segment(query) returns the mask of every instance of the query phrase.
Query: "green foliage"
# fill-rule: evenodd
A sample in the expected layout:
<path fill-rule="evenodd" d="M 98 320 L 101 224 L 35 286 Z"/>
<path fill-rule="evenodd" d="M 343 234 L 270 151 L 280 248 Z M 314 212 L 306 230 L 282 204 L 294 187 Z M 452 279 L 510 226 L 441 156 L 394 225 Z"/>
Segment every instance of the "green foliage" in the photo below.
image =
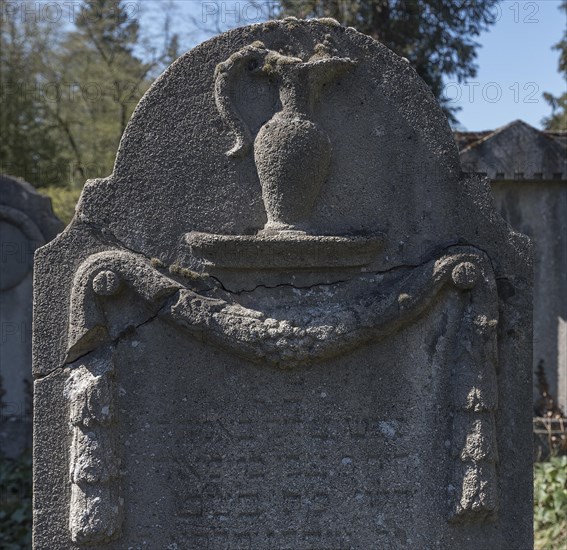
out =
<path fill-rule="evenodd" d="M 20 550 L 31 548 L 32 497 L 32 461 L 31 454 L 29 451 L 16 461 L 0 456 L 0 547 L 4 550 Z"/>
<path fill-rule="evenodd" d="M 169 34 L 169 20 L 166 15 L 166 39 L 161 53 L 155 46 L 148 45 L 140 29 L 137 10 L 132 9 L 134 3 L 123 0 L 84 0 L 79 9 L 73 10 L 76 15 L 75 25 L 68 25 L 64 18 L 47 17 L 48 3 L 38 16 L 39 3 L 32 0 L 11 1 L 0 0 L 0 98 L 3 106 L 0 112 L 0 172 L 26 179 L 36 186 L 68 186 L 79 189 L 87 179 L 110 175 L 121 137 L 134 108 L 157 74 L 178 52 L 178 36 Z"/>
<path fill-rule="evenodd" d="M 47 115 L 46 106 L 39 87 L 38 76 L 41 72 L 42 52 L 53 39 L 53 26 L 47 21 L 32 17 L 23 17 L 21 11 L 29 2 L 18 3 L 0 0 L 0 129 L 1 133 L 0 146 L 0 170 L 4 173 L 22 177 L 37 186 L 41 181 L 43 175 L 58 156 L 60 148 L 53 127 L 47 123 Z"/>
<path fill-rule="evenodd" d="M 69 224 L 74 215 L 75 207 L 78 201 L 82 189 L 66 187 L 50 186 L 51 187 L 41 188 L 41 192 L 51 198 L 53 210 L 57 217 L 62 220 L 65 224 Z"/>
<path fill-rule="evenodd" d="M 551 550 L 563 548 L 567 548 L 567 456 L 553 457 L 549 462 L 536 463 L 534 467 L 534 512 L 535 546 L 536 550 Z"/>
<path fill-rule="evenodd" d="M 567 91 L 561 95 L 556 97 L 548 93 L 543 94 L 544 99 L 548 102 L 552 109 L 552 114 L 548 117 L 544 118 L 542 122 L 544 126 L 547 130 L 560 131 L 567 131 Z M 567 83 L 567 26 L 562 38 L 554 47 L 560 54 L 558 69 Z M 563 0 L 559 8 L 567 14 L 567 0 Z"/>
<path fill-rule="evenodd" d="M 477 70 L 475 62 L 478 43 L 473 39 L 495 22 L 495 7 L 499 0 L 454 1 L 430 0 L 280 0 L 282 11 L 277 17 L 291 15 L 301 18 L 308 17 L 333 17 L 345 26 L 352 26 L 382 42 L 400 56 L 406 57 L 432 90 L 443 106 L 450 119 L 456 121 L 454 113 L 457 109 L 448 105 L 442 94 L 445 76 L 460 81 L 476 76 Z"/>
<path fill-rule="evenodd" d="M 130 16 L 123 0 L 84 0 L 84 4 L 77 20 L 77 28 L 79 33 L 97 49 L 108 64 L 112 64 L 112 59 L 122 54 L 131 54 L 133 48 L 139 40 L 139 22 Z"/>
<path fill-rule="evenodd" d="M 56 100 L 48 103 L 48 110 L 52 123 L 57 129 L 61 142 L 66 144 L 64 155 L 65 164 L 71 168 L 65 174 L 66 178 L 62 183 L 80 186 L 90 177 L 104 177 L 111 173 L 119 141 L 135 106 L 149 85 L 150 64 L 145 63 L 132 53 L 139 40 L 139 28 L 137 20 L 128 14 L 124 0 L 87 0 L 79 14 L 75 30 L 67 33 L 56 49 L 52 52 L 49 64 L 46 68 L 46 78 L 60 93 Z"/>
<path fill-rule="evenodd" d="M 548 102 L 552 109 L 552 113 L 549 117 L 545 117 L 542 122 L 546 130 L 555 131 L 567 131 L 567 92 L 560 96 L 556 97 L 548 93 L 543 94 L 544 99 Z"/>

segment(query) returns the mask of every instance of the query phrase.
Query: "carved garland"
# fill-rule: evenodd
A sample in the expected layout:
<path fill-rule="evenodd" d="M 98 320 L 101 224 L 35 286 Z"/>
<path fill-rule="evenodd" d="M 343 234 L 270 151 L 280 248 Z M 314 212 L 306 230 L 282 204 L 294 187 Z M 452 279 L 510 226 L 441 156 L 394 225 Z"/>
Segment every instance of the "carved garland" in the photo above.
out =
<path fill-rule="evenodd" d="M 449 519 L 453 521 L 482 521 L 494 515 L 497 509 L 496 436 L 494 415 L 497 405 L 497 349 L 496 330 L 498 319 L 496 288 L 492 269 L 484 253 L 469 247 L 454 249 L 448 254 L 391 278 L 386 289 L 369 289 L 368 300 L 354 305 L 334 304 L 335 315 L 346 321 L 340 325 L 326 317 L 325 308 L 303 326 L 295 326 L 288 321 L 269 318 L 263 312 L 242 307 L 232 294 L 224 299 L 212 298 L 189 289 L 158 271 L 145 258 L 121 251 L 109 251 L 90 256 L 77 271 L 72 292 L 67 357 L 72 370 L 65 391 L 69 404 L 69 415 L 72 432 L 70 453 L 71 471 L 70 531 L 72 540 L 82 545 L 112 540 L 120 535 L 122 504 L 118 480 L 120 476 L 118 453 L 113 433 L 115 400 L 114 369 L 112 362 L 112 342 L 126 327 L 109 327 L 105 313 L 108 297 L 117 296 L 126 286 L 147 304 L 148 315 L 156 315 L 234 353 L 251 360 L 286 367 L 334 356 L 367 342 L 381 339 L 397 331 L 423 314 L 445 288 L 452 286 L 462 291 L 464 309 L 459 330 L 459 341 L 454 353 L 454 370 L 451 377 L 453 418 L 451 451 L 453 466 L 449 475 Z"/>

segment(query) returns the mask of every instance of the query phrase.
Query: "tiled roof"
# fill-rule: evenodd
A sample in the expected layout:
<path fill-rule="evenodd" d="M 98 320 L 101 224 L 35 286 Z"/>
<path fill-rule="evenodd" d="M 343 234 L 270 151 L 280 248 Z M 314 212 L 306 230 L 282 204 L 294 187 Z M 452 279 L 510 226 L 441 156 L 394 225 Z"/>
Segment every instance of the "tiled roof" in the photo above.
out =
<path fill-rule="evenodd" d="M 515 121 L 495 130 L 476 132 L 455 132 L 454 134 L 460 151 L 461 163 L 465 172 L 482 173 L 495 180 L 567 180 L 567 132 L 541 131 L 520 120 Z"/>

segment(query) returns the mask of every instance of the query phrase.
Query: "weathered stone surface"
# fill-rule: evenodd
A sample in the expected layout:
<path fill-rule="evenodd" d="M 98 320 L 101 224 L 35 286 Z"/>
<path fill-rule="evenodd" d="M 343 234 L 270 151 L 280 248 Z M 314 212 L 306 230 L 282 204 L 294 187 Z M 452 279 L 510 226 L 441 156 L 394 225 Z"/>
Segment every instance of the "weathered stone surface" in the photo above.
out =
<path fill-rule="evenodd" d="M 0 180 L 0 321 L 1 334 L 0 355 L 0 452 L 14 457 L 31 444 L 31 404 L 32 390 L 31 347 L 32 317 L 32 271 L 34 250 L 54 238 L 63 226 L 53 213 L 49 199 L 37 193 L 31 185 L 24 181 L 1 175 Z"/>
<path fill-rule="evenodd" d="M 199 46 L 172 65 L 140 102 L 123 139 L 113 175 L 87 184 L 72 226 L 36 255 L 35 406 L 35 548 L 303 549 L 312 548 L 531 548 L 531 402 L 530 369 L 531 255 L 527 239 L 509 229 L 490 203 L 487 181 L 461 174 L 457 150 L 448 125 L 430 92 L 409 65 L 377 42 L 333 22 L 287 20 L 237 29 Z"/>

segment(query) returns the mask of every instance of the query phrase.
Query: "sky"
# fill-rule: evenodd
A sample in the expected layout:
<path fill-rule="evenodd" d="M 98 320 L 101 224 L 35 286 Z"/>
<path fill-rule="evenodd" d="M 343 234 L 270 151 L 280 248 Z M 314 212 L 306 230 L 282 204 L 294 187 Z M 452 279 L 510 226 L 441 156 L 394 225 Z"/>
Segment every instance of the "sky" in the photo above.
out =
<path fill-rule="evenodd" d="M 542 128 L 542 119 L 551 114 L 551 106 L 542 98 L 545 91 L 557 96 L 567 91 L 567 84 L 558 71 L 559 52 L 551 48 L 559 42 L 567 25 L 565 13 L 559 10 L 560 0 L 501 0 L 494 12 L 496 23 L 478 37 L 478 72 L 475 78 L 463 83 L 446 80 L 444 94 L 460 110 L 457 114 L 460 130 L 478 131 L 497 128 L 517 119 L 521 119 L 537 128 Z M 164 42 L 164 21 L 169 15 L 171 32 L 179 35 L 182 53 L 227 28 L 261 22 L 273 14 L 277 4 L 276 0 L 123 0 L 131 14 L 141 19 L 143 29 L 152 47 L 159 49 Z M 40 0 L 36 5 L 42 6 L 57 5 L 60 11 L 70 10 L 69 6 L 80 7 L 82 0 L 66 0 L 62 1 Z"/>
<path fill-rule="evenodd" d="M 477 57 L 478 73 L 476 77 L 465 83 L 447 80 L 444 93 L 452 104 L 461 108 L 457 115 L 460 129 L 472 131 L 497 128 L 517 119 L 521 119 L 538 128 L 542 127 L 541 120 L 552 112 L 549 105 L 542 97 L 543 91 L 558 95 L 567 89 L 567 85 L 557 70 L 559 52 L 551 47 L 560 40 L 567 23 L 563 12 L 559 10 L 560 0 L 503 0 L 493 12 L 497 22 L 477 39 L 480 44 Z M 259 8 L 250 1 L 186 0 L 144 0 L 140 2 L 142 19 L 157 26 L 169 7 L 171 15 L 171 31 L 179 33 L 183 50 L 188 49 L 217 33 L 217 22 L 224 28 L 245 25 L 263 20 L 274 7 L 274 3 L 262 1 Z M 197 31 L 197 25 L 208 29 Z"/>
<path fill-rule="evenodd" d="M 479 68 L 477 76 L 469 82 L 463 83 L 447 80 L 444 93 L 453 105 L 462 108 L 457 114 L 460 129 L 473 131 L 496 128 L 519 118 L 541 129 L 541 120 L 552 112 L 542 96 L 545 91 L 557 96 L 567 89 L 567 84 L 557 70 L 559 52 L 551 48 L 560 40 L 567 23 L 564 13 L 559 10 L 560 0 L 502 0 L 494 12 L 496 23 L 478 38 L 479 43 L 477 64 Z M 227 28 L 265 21 L 273 12 L 278 2 L 270 0 L 124 0 L 132 14 L 140 18 L 149 41 L 159 47 L 163 40 L 165 19 L 169 14 L 170 32 L 179 34 L 182 53 Z M 80 6 L 80 0 L 69 0 L 61 3 L 48 0 L 40 0 L 38 6 L 61 5 L 59 9 Z"/>
<path fill-rule="evenodd" d="M 462 109 L 457 115 L 462 126 L 468 130 L 482 130 L 496 128 L 518 118 L 536 127 L 541 128 L 541 119 L 550 114 L 550 107 L 542 98 L 542 92 L 550 92 L 554 95 L 559 95 L 567 89 L 567 84 L 557 70 L 559 52 L 551 49 L 561 38 L 567 23 L 564 13 L 558 9 L 560 0 L 518 1 L 507 0 L 502 2 L 498 11 L 499 19 L 491 29 L 479 37 L 479 42 L 482 46 L 478 51 L 477 63 L 479 68 L 477 76 L 466 86 L 448 82 L 445 88 L 446 97 L 453 99 Z"/>

